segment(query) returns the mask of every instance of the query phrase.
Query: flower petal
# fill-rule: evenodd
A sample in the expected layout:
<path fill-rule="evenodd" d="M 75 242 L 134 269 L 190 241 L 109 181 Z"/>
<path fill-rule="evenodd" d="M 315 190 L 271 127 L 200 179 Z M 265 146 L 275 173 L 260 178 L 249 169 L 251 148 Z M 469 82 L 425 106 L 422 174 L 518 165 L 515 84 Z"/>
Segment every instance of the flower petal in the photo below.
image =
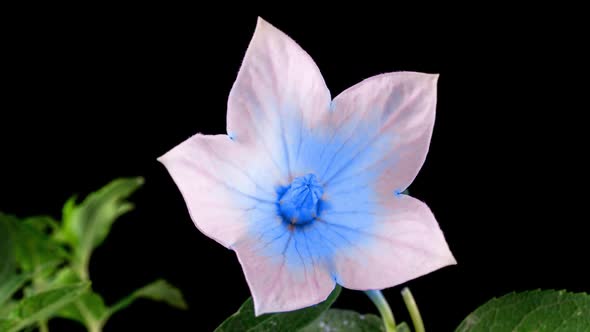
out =
<path fill-rule="evenodd" d="M 334 262 L 337 282 L 347 288 L 360 290 L 381 289 L 392 287 L 434 271 L 445 266 L 457 264 L 435 219 L 429 208 L 419 200 L 405 195 L 400 195 L 390 199 L 388 205 L 369 214 L 358 211 L 342 211 L 336 214 L 327 213 L 324 218 L 325 232 L 331 231 L 350 241 L 350 246 L 342 248 L 335 253 Z M 363 220 L 363 213 L 366 220 L 372 221 L 359 224 L 358 220 Z"/>
<path fill-rule="evenodd" d="M 333 129 L 332 137 L 341 142 L 342 148 L 336 149 L 325 159 L 320 178 L 325 182 L 327 187 L 347 186 L 347 182 L 362 176 L 365 184 L 378 182 L 380 192 L 386 195 L 404 191 L 413 181 L 423 164 L 428 151 L 435 118 L 437 75 L 412 72 L 396 72 L 372 77 L 346 90 L 334 99 L 330 122 Z"/>
<path fill-rule="evenodd" d="M 166 167 L 182 194 L 192 219 L 199 230 L 223 245 L 228 247 L 247 232 L 248 227 L 256 222 L 276 216 L 276 194 L 273 190 L 275 180 L 272 175 L 271 166 L 258 156 L 259 152 L 248 146 L 233 141 L 226 135 L 209 136 L 196 134 L 157 159 Z"/>
<path fill-rule="evenodd" d="M 335 282 L 332 276 L 331 258 L 335 249 L 322 244 L 322 236 L 315 225 L 290 227 L 278 218 L 275 222 L 267 222 L 259 224 L 257 229 L 251 229 L 251 235 L 238 242 L 232 247 L 236 252 L 251 291 L 257 316 L 265 313 L 290 311 L 300 309 L 324 301 L 335 287 Z"/>
<path fill-rule="evenodd" d="M 266 157 L 275 165 L 276 171 L 281 173 L 286 182 L 292 180 L 292 164 L 297 155 L 305 130 L 314 126 L 316 120 L 328 111 L 331 101 L 330 93 L 317 66 L 309 55 L 289 37 L 259 17 L 256 28 L 236 80 L 229 95 L 227 121 L 227 133 L 236 141 L 257 146 L 266 153 Z"/>

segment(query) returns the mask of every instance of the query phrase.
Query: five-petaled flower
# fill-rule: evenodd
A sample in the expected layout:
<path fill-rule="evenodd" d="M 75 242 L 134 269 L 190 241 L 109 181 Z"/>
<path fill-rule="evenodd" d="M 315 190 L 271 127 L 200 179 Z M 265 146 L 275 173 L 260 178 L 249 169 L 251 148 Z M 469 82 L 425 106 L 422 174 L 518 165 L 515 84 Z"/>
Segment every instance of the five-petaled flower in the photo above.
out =
<path fill-rule="evenodd" d="M 329 295 L 337 283 L 346 288 L 358 290 L 381 289 L 394 286 L 456 262 L 431 211 L 423 202 L 402 193 L 413 181 L 425 161 L 434 125 L 438 75 L 413 72 L 395 72 L 373 76 L 346 90 L 333 99 L 315 62 L 298 44 L 260 17 L 228 100 L 227 119 L 227 135 L 194 135 L 157 159 L 164 164 L 183 196 L 192 219 L 200 231 L 236 252 L 254 300 L 256 314 L 294 310 L 321 302 Z"/>

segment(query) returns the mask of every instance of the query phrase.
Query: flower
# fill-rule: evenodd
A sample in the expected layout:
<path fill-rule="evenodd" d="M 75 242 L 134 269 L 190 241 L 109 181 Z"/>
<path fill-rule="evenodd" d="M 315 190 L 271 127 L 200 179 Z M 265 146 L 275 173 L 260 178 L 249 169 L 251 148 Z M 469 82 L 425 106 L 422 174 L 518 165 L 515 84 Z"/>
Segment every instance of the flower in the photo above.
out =
<path fill-rule="evenodd" d="M 192 219 L 200 231 L 236 253 L 253 297 L 256 315 L 271 312 L 291 311 L 318 303 L 326 299 L 337 283 L 346 288 L 358 290 L 382 289 L 394 286 L 456 262 L 431 211 L 423 202 L 402 193 L 413 181 L 426 159 L 435 118 L 437 75 L 413 72 L 394 72 L 371 77 L 344 91 L 332 100 L 321 73 L 312 59 L 296 42 L 260 17 L 229 97 L 227 113 L 227 135 L 203 135 L 198 133 L 173 148 L 158 159 L 166 168 L 182 194 Z"/>

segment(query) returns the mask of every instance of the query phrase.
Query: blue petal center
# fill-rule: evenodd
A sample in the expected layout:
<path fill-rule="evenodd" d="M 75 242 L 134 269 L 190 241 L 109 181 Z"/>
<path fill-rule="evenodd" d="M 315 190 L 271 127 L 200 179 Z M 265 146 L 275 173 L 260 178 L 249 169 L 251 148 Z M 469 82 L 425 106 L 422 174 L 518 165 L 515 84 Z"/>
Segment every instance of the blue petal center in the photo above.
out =
<path fill-rule="evenodd" d="M 316 176 L 312 173 L 303 176 L 295 178 L 287 188 L 279 199 L 279 211 L 284 220 L 294 225 L 296 224 L 300 225 L 307 224 L 314 220 L 318 214 L 318 209 L 321 202 L 321 197 L 324 191 Z"/>

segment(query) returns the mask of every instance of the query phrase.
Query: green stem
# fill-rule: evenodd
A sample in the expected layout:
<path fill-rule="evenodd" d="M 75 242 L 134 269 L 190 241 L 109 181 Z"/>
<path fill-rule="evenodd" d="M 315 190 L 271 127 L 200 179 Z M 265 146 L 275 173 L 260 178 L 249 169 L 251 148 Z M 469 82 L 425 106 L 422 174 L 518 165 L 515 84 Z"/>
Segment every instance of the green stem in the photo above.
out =
<path fill-rule="evenodd" d="M 385 328 L 386 332 L 396 332 L 396 325 L 394 317 L 390 307 L 380 290 L 371 290 L 369 291 L 365 291 L 365 294 L 370 298 L 377 308 L 382 318 Z"/>
<path fill-rule="evenodd" d="M 102 327 L 104 323 L 104 320 L 97 320 L 90 311 L 83 300 L 78 299 L 74 303 L 80 314 L 88 331 L 89 332 L 102 332 Z M 90 281 L 88 268 L 89 262 L 89 257 L 85 256 L 78 255 L 72 266 L 74 270 L 78 275 L 79 279 L 83 281 Z"/>
<path fill-rule="evenodd" d="M 412 294 L 407 287 L 402 290 L 402 296 L 410 315 L 414 328 L 415 332 L 423 332 L 425 331 L 423 322 L 419 310 Z"/>
<path fill-rule="evenodd" d="M 102 329 L 100 325 L 91 325 L 88 327 L 88 331 L 91 332 L 102 332 Z"/>
<path fill-rule="evenodd" d="M 88 262 L 86 259 L 82 258 L 78 258 L 72 265 L 72 266 L 74 270 L 78 275 L 81 281 L 87 281 L 91 278 L 89 278 L 88 267 Z"/>
<path fill-rule="evenodd" d="M 40 321 L 39 324 L 39 331 L 42 332 L 49 332 L 49 330 L 48 326 L 47 321 L 43 320 L 45 321 Z"/>
<path fill-rule="evenodd" d="M 35 293 L 37 293 L 41 292 L 45 290 L 46 284 L 44 279 L 38 277 L 34 277 L 32 281 L 32 285 Z M 49 332 L 48 321 L 46 320 L 42 320 L 38 322 L 38 327 L 40 332 Z M 35 261 L 35 266 L 40 266 L 40 263 L 37 261 Z M 36 274 L 39 274 L 39 268 L 36 269 Z"/>
<path fill-rule="evenodd" d="M 78 310 L 83 319 L 84 324 L 89 332 L 102 332 L 102 322 L 95 319 L 92 314 L 83 301 L 78 300 L 74 302 L 74 304 Z"/>

